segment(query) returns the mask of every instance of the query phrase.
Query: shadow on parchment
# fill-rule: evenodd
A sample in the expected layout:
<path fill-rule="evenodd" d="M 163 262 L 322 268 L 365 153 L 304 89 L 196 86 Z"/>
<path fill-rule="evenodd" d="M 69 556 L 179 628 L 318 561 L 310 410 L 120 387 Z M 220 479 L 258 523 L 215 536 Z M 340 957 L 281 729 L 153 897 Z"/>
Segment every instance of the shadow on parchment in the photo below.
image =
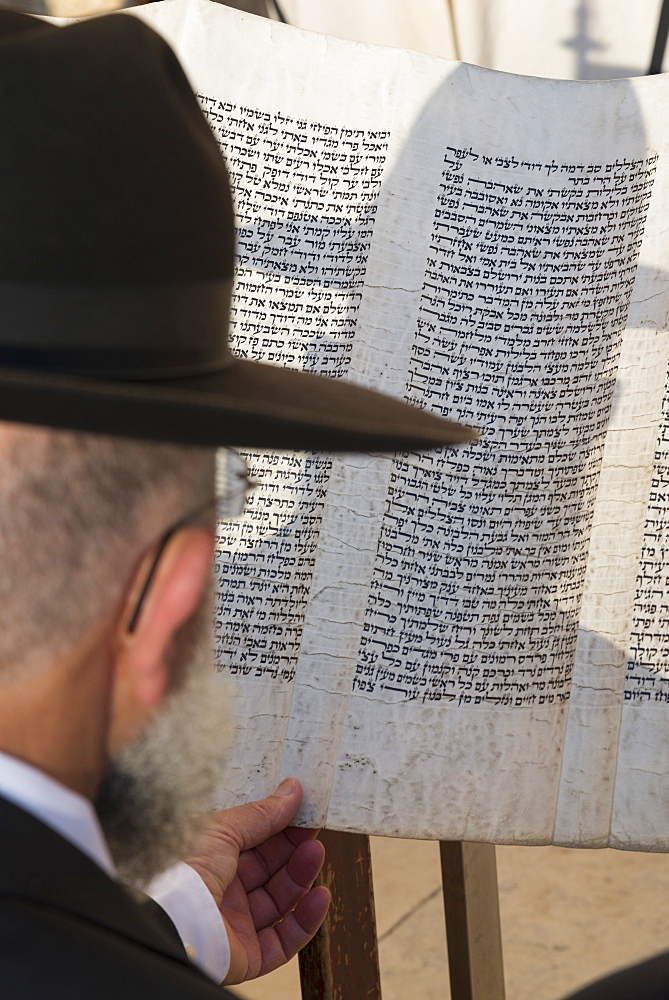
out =
<path fill-rule="evenodd" d="M 555 311 L 548 303 L 523 340 L 526 353 L 545 346 L 542 326 L 551 330 L 543 368 L 534 367 L 522 392 L 509 393 L 511 373 L 518 374 L 518 341 L 500 339 L 490 351 L 489 328 L 482 322 L 472 330 L 467 364 L 462 364 L 461 333 L 454 311 L 460 288 L 448 280 L 458 262 L 472 254 L 462 245 L 440 263 L 446 276 L 435 306 L 433 289 L 424 288 L 418 329 L 422 350 L 413 357 L 414 374 L 405 394 L 413 402 L 482 428 L 482 441 L 454 452 L 441 452 L 437 469 L 434 454 L 402 455 L 393 460 L 386 513 L 409 527 L 401 539 L 387 530 L 378 543 L 356 675 L 380 689 L 387 680 L 385 699 L 457 702 L 463 706 L 517 708 L 558 704 L 568 697 L 601 451 L 613 397 L 619 334 L 609 321 L 590 318 L 589 325 L 602 339 L 588 359 L 587 382 L 596 401 L 597 419 L 574 420 L 573 370 L 565 371 L 554 403 L 552 356 L 572 356 L 574 330 L 551 322 Z M 294 674 L 317 543 L 317 523 L 327 487 L 328 457 L 307 455 L 289 459 L 278 487 L 282 495 L 300 498 L 272 522 L 273 491 L 253 497 L 255 524 L 233 527 L 218 549 L 219 603 L 216 616 L 219 635 L 228 632 L 219 669 L 288 684 Z M 313 248 L 313 229 L 327 229 L 326 216 L 306 210 L 300 220 L 271 218 L 271 242 L 260 238 L 268 220 L 246 220 L 247 245 L 260 248 L 244 265 L 267 283 L 289 283 L 266 249 L 291 241 L 305 278 L 302 287 L 320 292 L 333 284 L 325 276 L 323 247 Z M 416 148 L 434 143 L 452 114 L 458 134 L 463 132 L 463 113 L 453 96 L 462 73 L 471 81 L 470 67 L 455 70 L 423 109 L 393 170 L 384 178 L 376 201 L 349 229 L 351 247 L 358 246 L 377 213 L 403 189 Z M 317 336 L 306 321 L 300 331 L 303 367 L 343 374 L 350 343 L 339 341 L 325 326 Z M 236 351 L 265 361 L 269 352 L 286 350 L 285 330 L 270 313 L 257 343 L 251 350 L 237 328 Z M 418 548 L 431 536 L 440 542 L 428 551 L 426 574 L 417 579 L 413 566 Z M 241 577 L 258 599 L 241 613 L 234 592 Z M 601 635 L 600 652 L 607 663 L 620 660 L 620 652 Z M 443 375 L 437 391 L 424 376 L 437 360 Z M 666 284 L 668 275 L 639 270 L 639 279 Z M 643 131 L 637 127 L 635 156 L 640 161 L 646 154 Z M 551 274 L 546 256 L 534 260 L 539 273 Z M 231 600 L 239 619 L 237 630 L 229 630 Z M 498 149 L 505 158 L 514 156 L 500 135 Z M 483 292 L 475 276 L 473 294 L 480 303 Z M 307 518 L 307 542 L 297 540 Z M 270 467 L 267 471 L 268 485 L 278 485 Z M 471 127 L 469 143 L 476 149 L 476 130 Z M 534 475 L 521 460 L 532 458 Z"/>

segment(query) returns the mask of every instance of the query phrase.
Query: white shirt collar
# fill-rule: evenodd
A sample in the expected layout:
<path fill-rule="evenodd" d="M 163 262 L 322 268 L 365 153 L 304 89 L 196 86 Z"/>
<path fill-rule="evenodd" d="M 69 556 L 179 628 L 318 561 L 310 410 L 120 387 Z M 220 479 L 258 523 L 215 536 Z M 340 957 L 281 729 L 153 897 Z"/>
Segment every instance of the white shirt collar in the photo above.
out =
<path fill-rule="evenodd" d="M 31 765 L 0 751 L 0 795 L 22 808 L 53 829 L 88 856 L 112 878 L 116 877 L 115 868 L 98 820 L 91 802 Z"/>

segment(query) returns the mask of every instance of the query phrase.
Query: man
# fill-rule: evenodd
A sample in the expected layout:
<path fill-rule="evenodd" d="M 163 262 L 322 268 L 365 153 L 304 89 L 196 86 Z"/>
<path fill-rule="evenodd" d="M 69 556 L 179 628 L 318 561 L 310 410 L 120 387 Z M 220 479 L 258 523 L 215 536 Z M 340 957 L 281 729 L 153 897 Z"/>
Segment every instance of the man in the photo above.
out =
<path fill-rule="evenodd" d="M 231 451 L 225 452 L 216 482 L 213 448 L 231 445 L 360 449 L 427 447 L 469 439 L 468 430 L 346 384 L 237 360 L 227 349 L 227 314 L 232 268 L 232 211 L 224 165 L 176 59 L 156 35 L 132 17 L 117 16 L 60 29 L 23 15 L 0 13 L 0 765 L 0 995 L 14 1000 L 159 997 L 168 1000 L 226 996 L 215 981 L 240 982 L 279 966 L 310 938 L 324 917 L 328 892 L 310 888 L 323 859 L 312 832 L 289 828 L 302 791 L 292 778 L 264 801 L 213 815 L 194 840 L 190 816 L 206 807 L 224 748 L 224 713 L 207 661 L 213 514 L 238 511 L 245 480 Z M 667 997 L 667 955 L 585 990 L 585 997 Z M 149 886 L 164 908 L 132 896 L 116 877 L 143 884 L 186 850 L 191 864 L 177 864 Z"/>
<path fill-rule="evenodd" d="M 227 318 L 233 268 L 233 221 L 229 186 L 221 156 L 175 56 L 156 34 L 132 17 L 117 15 L 60 29 L 30 17 L 3 12 L 0 23 L 0 995 L 15 998 L 203 998 L 224 995 L 214 981 L 239 982 L 279 966 L 311 937 L 326 914 L 327 890 L 310 888 L 323 860 L 312 831 L 290 829 L 302 789 L 290 778 L 268 800 L 211 816 L 195 840 L 190 817 L 207 807 L 224 747 L 224 712 L 207 661 L 214 517 L 239 511 L 245 478 L 234 451 L 223 452 L 217 477 L 214 449 L 233 445 L 356 450 L 434 447 L 472 439 L 470 430 L 351 385 L 237 359 L 227 348 Z M 187 850 L 191 864 L 172 867 L 151 888 L 164 906 L 140 902 L 117 879 L 144 884 Z M 203 921 L 218 934 L 220 946 L 199 938 Z M 189 961 L 183 944 L 207 974 Z"/>

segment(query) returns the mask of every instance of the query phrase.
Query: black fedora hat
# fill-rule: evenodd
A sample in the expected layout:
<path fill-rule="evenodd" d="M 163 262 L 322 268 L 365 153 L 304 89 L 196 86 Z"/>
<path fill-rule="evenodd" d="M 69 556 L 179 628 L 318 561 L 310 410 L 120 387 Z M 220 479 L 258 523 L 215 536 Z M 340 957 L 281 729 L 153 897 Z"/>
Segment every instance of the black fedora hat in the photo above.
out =
<path fill-rule="evenodd" d="M 0 419 L 85 431 L 204 445 L 371 450 L 426 448 L 473 439 L 471 430 L 375 392 L 336 380 L 238 358 L 229 350 L 227 332 L 234 257 L 233 212 L 226 169 L 218 147 L 174 53 L 160 37 L 136 18 L 116 14 L 60 28 L 29 16 L 0 11 Z"/>

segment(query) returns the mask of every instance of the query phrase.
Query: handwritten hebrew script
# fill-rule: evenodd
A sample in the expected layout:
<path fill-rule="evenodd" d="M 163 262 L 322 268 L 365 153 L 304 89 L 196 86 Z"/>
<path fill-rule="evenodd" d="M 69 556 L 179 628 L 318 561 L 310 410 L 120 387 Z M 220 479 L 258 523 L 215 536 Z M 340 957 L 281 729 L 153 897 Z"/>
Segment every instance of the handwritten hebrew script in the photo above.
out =
<path fill-rule="evenodd" d="M 388 140 L 388 131 L 339 128 L 239 106 L 201 95 L 200 100 L 226 155 L 235 191 L 238 254 L 231 333 L 238 354 L 335 376 L 345 374 L 350 358 Z M 222 671 L 289 681 L 293 680 L 330 465 L 327 457 L 245 454 L 260 488 L 251 495 L 245 520 L 220 527 L 218 568 L 221 612 L 233 606 L 235 614 L 217 619 L 217 655 Z"/>
<path fill-rule="evenodd" d="M 238 262 L 232 328 L 235 349 L 240 354 L 331 375 L 343 374 L 352 348 L 360 290 L 364 280 L 389 132 L 346 129 L 237 106 L 206 96 L 199 97 L 226 155 L 235 194 Z"/>
<path fill-rule="evenodd" d="M 471 149 L 446 151 L 407 386 L 407 399 L 486 429 L 481 445 L 442 455 L 405 456 L 394 462 L 354 688 L 369 695 L 381 690 L 423 700 L 456 699 L 459 705 L 495 704 L 519 707 L 568 700 L 593 508 L 621 338 L 627 315 L 657 158 L 590 165 L 527 163 L 514 158 L 481 156 Z M 478 164 L 498 167 L 500 181 L 477 177 Z M 550 178 L 563 177 L 559 188 Z"/>
<path fill-rule="evenodd" d="M 665 705 L 669 704 L 669 393 L 665 393 L 663 420 L 657 442 L 640 563 L 624 695 L 626 703 Z"/>

